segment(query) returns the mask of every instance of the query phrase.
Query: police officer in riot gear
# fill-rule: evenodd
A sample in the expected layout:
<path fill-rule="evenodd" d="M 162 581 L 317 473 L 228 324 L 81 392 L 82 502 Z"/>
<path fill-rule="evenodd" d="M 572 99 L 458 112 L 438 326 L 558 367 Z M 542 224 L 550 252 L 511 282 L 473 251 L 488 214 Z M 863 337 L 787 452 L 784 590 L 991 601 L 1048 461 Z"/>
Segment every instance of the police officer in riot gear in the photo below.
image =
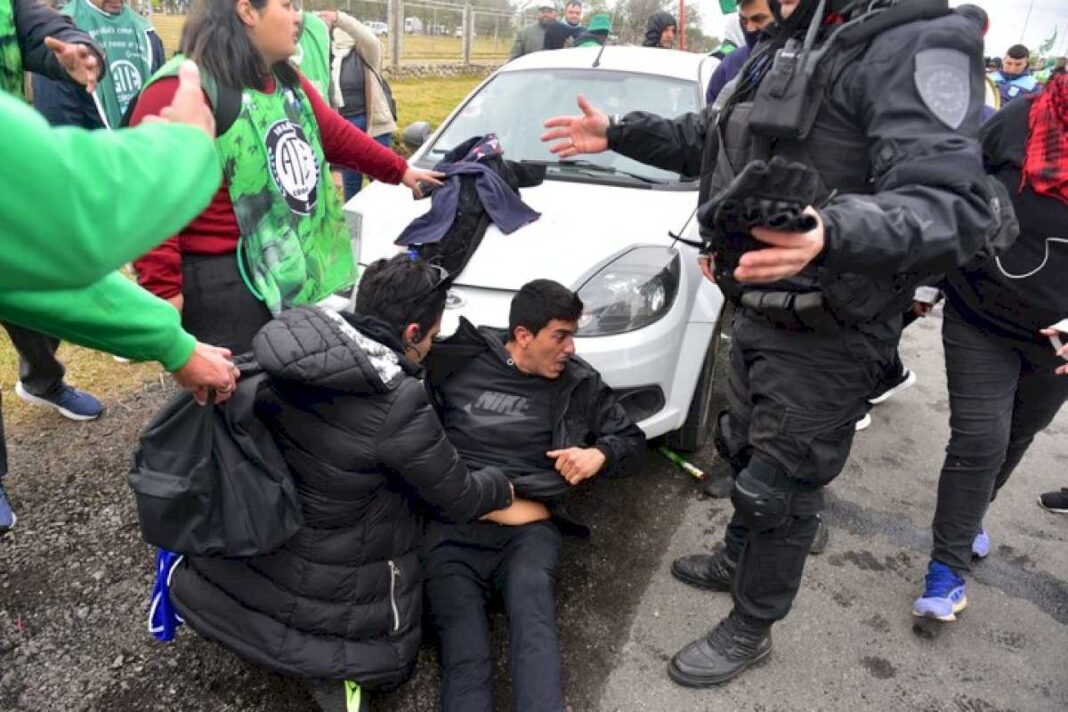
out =
<path fill-rule="evenodd" d="M 734 610 L 710 632 L 682 649 L 671 661 L 668 674 L 679 684 L 701 687 L 727 681 L 771 652 L 770 625 L 786 616 L 796 594 L 823 503 L 822 489 L 842 471 L 867 399 L 896 349 L 904 308 L 923 279 L 965 263 L 999 231 L 995 199 L 984 176 L 977 136 L 983 95 L 982 40 L 978 24 L 950 10 L 947 0 L 771 0 L 777 24 L 752 53 L 722 109 L 668 119 L 640 112 L 609 118 L 579 98 L 582 116 L 550 118 L 543 138 L 560 158 L 610 149 L 646 163 L 700 179 L 700 218 L 708 255 L 701 266 L 735 305 L 727 411 L 717 422 L 716 446 L 737 472 L 731 497 L 735 510 L 719 553 L 684 557 L 675 563 L 690 584 L 732 591 Z"/>

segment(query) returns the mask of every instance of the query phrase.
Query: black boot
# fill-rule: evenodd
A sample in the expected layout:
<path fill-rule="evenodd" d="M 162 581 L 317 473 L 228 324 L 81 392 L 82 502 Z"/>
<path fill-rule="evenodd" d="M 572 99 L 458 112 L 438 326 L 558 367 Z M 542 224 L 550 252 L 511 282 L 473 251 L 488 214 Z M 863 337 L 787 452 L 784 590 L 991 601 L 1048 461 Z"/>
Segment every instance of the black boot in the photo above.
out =
<path fill-rule="evenodd" d="M 709 634 L 691 643 L 674 656 L 668 666 L 668 674 L 674 682 L 687 687 L 707 687 L 728 681 L 770 654 L 772 643 L 769 625 L 760 626 L 745 622 L 733 611 Z"/>
<path fill-rule="evenodd" d="M 682 556 L 673 561 L 671 572 L 675 578 L 689 585 L 706 590 L 730 591 L 737 564 L 729 560 L 724 549 L 712 554 L 698 554 Z"/>
<path fill-rule="evenodd" d="M 734 481 L 734 470 L 727 460 L 720 459 L 708 470 L 706 479 L 702 483 L 702 489 L 705 494 L 714 498 L 729 498 Z"/>

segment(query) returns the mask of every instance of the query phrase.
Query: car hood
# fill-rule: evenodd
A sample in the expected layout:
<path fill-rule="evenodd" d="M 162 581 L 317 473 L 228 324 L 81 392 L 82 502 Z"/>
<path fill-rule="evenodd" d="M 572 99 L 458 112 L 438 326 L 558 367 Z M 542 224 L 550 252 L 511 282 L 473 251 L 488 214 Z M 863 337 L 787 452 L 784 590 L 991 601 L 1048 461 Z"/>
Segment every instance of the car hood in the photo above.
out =
<path fill-rule="evenodd" d="M 537 220 L 506 236 L 491 224 L 482 243 L 456 282 L 461 285 L 514 291 L 533 279 L 549 278 L 571 287 L 593 267 L 626 247 L 636 244 L 671 244 L 667 231 L 680 232 L 696 206 L 696 190 L 654 190 L 554 180 L 547 180 L 539 186 L 521 189 L 521 198 L 542 216 Z M 374 183 L 352 199 L 346 206 L 346 212 L 358 212 L 360 224 L 359 262 L 366 265 L 377 259 L 395 254 L 399 248 L 393 243 L 409 222 L 429 209 L 429 201 L 415 201 L 404 187 Z"/>

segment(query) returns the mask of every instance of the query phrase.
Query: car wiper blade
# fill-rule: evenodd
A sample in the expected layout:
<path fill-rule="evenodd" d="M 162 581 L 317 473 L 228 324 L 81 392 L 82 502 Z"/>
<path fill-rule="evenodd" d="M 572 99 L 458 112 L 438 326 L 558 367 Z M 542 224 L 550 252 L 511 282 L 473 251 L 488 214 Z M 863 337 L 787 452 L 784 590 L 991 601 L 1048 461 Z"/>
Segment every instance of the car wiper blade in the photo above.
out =
<path fill-rule="evenodd" d="M 559 161 L 524 161 L 524 163 L 537 164 L 555 167 L 571 168 L 579 172 L 591 174 L 622 175 L 646 183 L 654 185 L 663 185 L 664 182 L 647 176 L 618 169 L 614 167 L 595 163 L 585 159 L 568 159 Z"/>

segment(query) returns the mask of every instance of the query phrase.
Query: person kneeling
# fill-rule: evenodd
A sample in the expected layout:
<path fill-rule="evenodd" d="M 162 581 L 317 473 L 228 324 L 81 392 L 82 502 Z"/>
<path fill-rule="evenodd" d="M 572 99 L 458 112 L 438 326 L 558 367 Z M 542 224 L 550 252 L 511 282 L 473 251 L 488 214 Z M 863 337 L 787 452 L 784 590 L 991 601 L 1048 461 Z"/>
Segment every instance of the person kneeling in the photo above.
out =
<path fill-rule="evenodd" d="M 487 328 L 476 329 L 463 319 L 456 335 L 437 345 L 428 369 L 432 391 L 449 438 L 469 467 L 500 467 L 510 476 L 518 498 L 506 517 L 488 516 L 489 522 L 469 524 L 429 523 L 425 559 L 427 605 L 438 639 L 443 676 L 442 699 L 444 712 L 493 711 L 490 631 L 484 604 L 493 592 L 502 593 L 510 625 L 511 674 L 516 712 L 560 712 L 564 707 L 554 590 L 562 533 L 556 522 L 563 516 L 560 498 L 579 483 L 600 473 L 617 474 L 626 459 L 644 447 L 645 439 L 593 367 L 574 355 L 574 334 L 584 305 L 574 293 L 553 281 L 538 280 L 523 286 L 512 301 L 507 333 Z"/>
<path fill-rule="evenodd" d="M 298 485 L 304 522 L 300 530 L 276 552 L 246 559 L 186 557 L 174 572 L 170 593 L 179 613 L 199 634 L 276 673 L 315 680 L 311 691 L 324 710 L 365 710 L 361 689 L 391 686 L 408 679 L 414 668 L 420 640 L 422 589 L 419 556 L 423 527 L 419 504 L 427 505 L 434 515 L 453 522 L 467 522 L 511 504 L 511 487 L 504 473 L 494 467 L 470 472 L 445 436 L 419 377 L 422 362 L 440 325 L 448 284 L 429 265 L 401 256 L 369 265 L 360 282 L 355 314 L 342 314 L 317 307 L 291 308 L 263 327 L 253 340 L 255 357 L 270 375 L 269 385 L 257 396 L 256 413 L 272 432 Z"/>

